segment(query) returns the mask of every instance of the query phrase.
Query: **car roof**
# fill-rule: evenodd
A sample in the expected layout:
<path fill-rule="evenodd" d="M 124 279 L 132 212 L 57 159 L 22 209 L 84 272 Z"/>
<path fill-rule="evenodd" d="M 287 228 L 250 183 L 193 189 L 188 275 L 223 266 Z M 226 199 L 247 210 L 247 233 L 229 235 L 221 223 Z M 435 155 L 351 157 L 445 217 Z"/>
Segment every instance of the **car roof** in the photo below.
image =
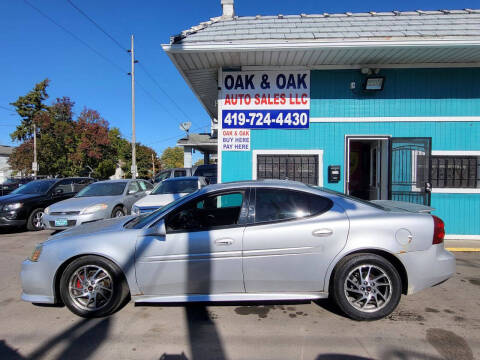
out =
<path fill-rule="evenodd" d="M 221 190 L 235 189 L 239 188 L 254 187 L 265 187 L 280 188 L 298 190 L 312 190 L 312 188 L 305 184 L 297 181 L 285 180 L 279 180 L 270 179 L 266 180 L 257 180 L 239 181 L 222 183 L 209 185 L 203 189 L 207 192 Z"/>
<path fill-rule="evenodd" d="M 197 181 L 204 178 L 205 177 L 199 176 L 186 176 L 184 177 L 176 177 L 165 179 L 164 182 L 170 181 L 183 180 L 195 180 Z"/>
<path fill-rule="evenodd" d="M 133 179 L 113 179 L 111 180 L 106 180 L 95 182 L 98 183 L 126 183 L 132 180 Z"/>

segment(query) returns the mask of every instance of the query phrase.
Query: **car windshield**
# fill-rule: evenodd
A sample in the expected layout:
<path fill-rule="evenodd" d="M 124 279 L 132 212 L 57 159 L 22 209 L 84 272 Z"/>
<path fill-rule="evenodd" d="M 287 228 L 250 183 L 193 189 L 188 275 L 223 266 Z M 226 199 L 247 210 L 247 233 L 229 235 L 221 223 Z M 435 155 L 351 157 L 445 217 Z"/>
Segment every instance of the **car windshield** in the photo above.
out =
<path fill-rule="evenodd" d="M 57 182 L 57 180 L 52 179 L 50 180 L 38 180 L 30 182 L 18 188 L 12 192 L 10 193 L 13 194 L 44 194 L 49 190 L 51 186 Z"/>
<path fill-rule="evenodd" d="M 11 183 L 16 183 L 17 181 L 13 179 L 9 178 L 6 179 L 1 182 L 0 183 L 0 184 L 4 185 L 13 184 Z"/>
<path fill-rule="evenodd" d="M 104 183 L 98 182 L 100 183 L 93 183 L 81 190 L 75 197 L 85 197 L 106 196 L 115 196 L 122 195 L 126 186 L 127 182 L 108 182 Z"/>
<path fill-rule="evenodd" d="M 194 174 L 196 176 L 212 177 L 216 177 L 217 175 L 217 169 L 214 167 L 198 167 Z"/>
<path fill-rule="evenodd" d="M 151 193 L 152 195 L 167 194 L 190 193 L 195 192 L 198 188 L 198 179 L 190 179 L 188 180 L 167 180 L 162 182 L 155 187 Z"/>
<path fill-rule="evenodd" d="M 153 221 L 153 220 L 174 207 L 181 201 L 186 201 L 195 195 L 195 192 L 183 197 L 182 197 L 150 213 L 146 213 L 138 216 L 134 218 L 128 222 L 123 226 L 126 228 L 131 228 L 138 229 L 142 228 L 146 225 Z"/>

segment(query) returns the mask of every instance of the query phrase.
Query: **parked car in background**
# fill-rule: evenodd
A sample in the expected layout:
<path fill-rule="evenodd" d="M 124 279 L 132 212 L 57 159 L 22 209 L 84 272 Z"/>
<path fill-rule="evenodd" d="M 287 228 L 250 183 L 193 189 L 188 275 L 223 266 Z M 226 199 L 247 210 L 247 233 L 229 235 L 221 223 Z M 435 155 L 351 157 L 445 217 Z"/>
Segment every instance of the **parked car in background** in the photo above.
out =
<path fill-rule="evenodd" d="M 7 195 L 0 197 L 0 226 L 11 226 L 22 227 L 26 226 L 30 230 L 37 231 L 43 229 L 42 219 L 45 208 L 52 204 L 72 197 L 79 191 L 94 181 L 92 178 L 65 178 L 61 179 L 56 179 L 34 180 L 18 188 Z"/>
<path fill-rule="evenodd" d="M 346 315 L 357 320 L 375 320 L 389 315 L 397 307 L 402 294 L 412 294 L 445 281 L 455 273 L 455 256 L 444 248 L 444 223 L 437 217 L 417 210 L 411 206 L 409 211 L 400 208 L 397 203 L 379 205 L 297 182 L 277 181 L 249 181 L 211 185 L 184 197 L 152 213 L 90 224 L 58 234 L 36 247 L 31 257 L 22 263 L 22 300 L 39 303 L 63 303 L 75 314 L 85 317 L 107 316 L 119 309 L 130 296 L 135 303 L 209 301 L 259 301 L 312 300 L 330 297 Z"/>
<path fill-rule="evenodd" d="M 151 190 L 153 187 L 150 183 L 144 180 L 108 180 L 92 183 L 81 191 L 74 197 L 67 200 L 56 203 L 46 208 L 44 212 L 43 223 L 47 229 L 61 230 L 84 224 L 89 223 L 108 218 L 119 217 L 129 214 L 132 206 L 135 202 L 145 196 L 147 191 Z"/>
<path fill-rule="evenodd" d="M 135 203 L 132 208 L 132 214 L 140 214 L 154 211 L 174 201 L 207 185 L 206 178 L 196 176 L 194 177 L 187 177 L 169 178 L 157 184 L 150 194 Z"/>
<path fill-rule="evenodd" d="M 33 178 L 25 177 L 23 178 L 9 178 L 5 179 L 1 184 L 0 182 L 0 196 L 2 196 L 6 195 L 10 193 L 14 190 L 27 183 L 34 180 Z"/>
<path fill-rule="evenodd" d="M 209 184 L 216 184 L 217 182 L 217 164 L 207 164 L 205 165 L 200 165 L 193 168 L 192 169 L 193 176 L 202 176 L 206 178 Z"/>
<path fill-rule="evenodd" d="M 171 169 L 167 169 L 160 172 L 156 175 L 154 179 L 154 183 L 157 183 L 170 178 L 179 177 L 191 176 L 192 174 L 192 169 L 188 168 L 173 168 Z"/>

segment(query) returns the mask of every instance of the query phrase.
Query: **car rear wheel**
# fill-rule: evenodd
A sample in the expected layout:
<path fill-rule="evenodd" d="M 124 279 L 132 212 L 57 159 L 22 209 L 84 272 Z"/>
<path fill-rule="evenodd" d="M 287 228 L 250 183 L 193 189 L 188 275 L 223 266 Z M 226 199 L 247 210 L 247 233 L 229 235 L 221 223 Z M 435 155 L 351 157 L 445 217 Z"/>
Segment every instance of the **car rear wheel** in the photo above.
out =
<path fill-rule="evenodd" d="M 333 299 L 338 306 L 346 315 L 355 320 L 376 320 L 387 316 L 392 313 L 397 306 L 400 300 L 402 288 L 401 279 L 398 272 L 392 264 L 383 257 L 373 254 L 358 254 L 346 258 L 338 265 L 333 278 Z"/>
<path fill-rule="evenodd" d="M 27 221 L 27 229 L 31 231 L 39 231 L 44 229 L 44 226 L 42 221 L 43 217 L 43 209 L 35 209 L 30 215 Z"/>
<path fill-rule="evenodd" d="M 125 216 L 125 212 L 122 206 L 117 206 L 113 209 L 112 214 L 112 218 Z"/>
<path fill-rule="evenodd" d="M 75 260 L 69 264 L 63 273 L 60 282 L 60 293 L 63 303 L 74 313 L 82 317 L 89 318 L 100 317 L 109 315 L 113 313 L 124 304 L 128 297 L 129 292 L 126 281 L 120 269 L 110 261 L 100 257 L 94 256 L 85 256 Z"/>

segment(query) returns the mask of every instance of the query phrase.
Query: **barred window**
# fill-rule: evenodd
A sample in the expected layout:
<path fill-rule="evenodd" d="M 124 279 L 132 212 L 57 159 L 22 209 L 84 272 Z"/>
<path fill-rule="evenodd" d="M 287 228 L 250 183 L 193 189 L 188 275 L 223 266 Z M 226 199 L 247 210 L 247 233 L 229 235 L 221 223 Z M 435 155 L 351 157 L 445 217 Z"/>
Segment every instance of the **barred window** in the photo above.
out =
<path fill-rule="evenodd" d="M 480 157 L 476 156 L 432 156 L 431 170 L 432 176 L 432 186 L 435 188 L 480 188 Z"/>
<path fill-rule="evenodd" d="M 318 156 L 312 155 L 257 155 L 257 179 L 261 180 L 266 179 L 278 179 L 285 180 L 285 179 L 303 182 L 303 183 L 313 185 L 318 185 Z"/>

